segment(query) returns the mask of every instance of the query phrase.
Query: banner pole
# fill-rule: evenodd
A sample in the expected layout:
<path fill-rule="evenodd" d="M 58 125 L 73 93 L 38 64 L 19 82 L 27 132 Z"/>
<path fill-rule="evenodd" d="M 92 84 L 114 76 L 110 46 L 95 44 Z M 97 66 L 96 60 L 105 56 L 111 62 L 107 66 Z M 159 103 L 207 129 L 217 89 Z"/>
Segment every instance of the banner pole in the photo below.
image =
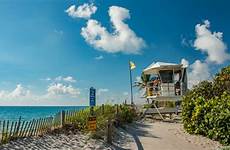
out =
<path fill-rule="evenodd" d="M 133 93 L 132 80 L 132 74 L 130 62 L 129 60 L 129 66 L 130 80 L 130 85 L 131 99 L 131 105 L 133 105 L 134 104 L 133 99 Z"/>

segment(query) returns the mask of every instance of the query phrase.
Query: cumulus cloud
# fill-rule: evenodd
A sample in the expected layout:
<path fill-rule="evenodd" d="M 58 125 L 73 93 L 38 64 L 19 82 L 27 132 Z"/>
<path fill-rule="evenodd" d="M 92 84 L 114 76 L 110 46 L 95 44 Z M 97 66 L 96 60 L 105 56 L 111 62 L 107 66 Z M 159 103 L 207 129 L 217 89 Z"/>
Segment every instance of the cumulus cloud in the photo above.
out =
<path fill-rule="evenodd" d="M 139 54 L 142 48 L 144 48 L 146 45 L 144 40 L 136 35 L 136 33 L 131 29 L 130 29 L 129 25 L 124 22 L 126 19 L 130 19 L 130 15 L 128 9 L 116 6 L 111 6 L 108 11 L 112 25 L 113 25 L 114 31 L 111 33 L 96 20 L 91 19 L 87 21 L 87 26 L 82 28 L 81 30 L 81 34 L 87 42 L 95 48 L 109 53 L 114 53 L 121 52 L 129 54 Z"/>
<path fill-rule="evenodd" d="M 16 85 L 16 88 L 12 91 L 3 91 L 5 90 L 0 91 L 0 99 L 8 99 L 15 98 L 28 97 L 30 95 L 30 91 L 26 89 L 20 84 Z"/>
<path fill-rule="evenodd" d="M 205 20 L 203 24 L 198 24 L 195 26 L 196 38 L 194 42 L 194 47 L 198 50 L 203 51 L 201 52 L 207 53 L 208 57 L 207 56 L 207 61 L 212 62 L 219 64 L 222 64 L 224 61 L 229 60 L 230 60 L 230 54 L 227 53 L 227 47 L 225 43 L 223 41 L 223 33 L 221 32 L 212 32 L 209 30 L 210 24 L 211 23 L 207 20 Z"/>
<path fill-rule="evenodd" d="M 101 60 L 105 58 L 101 55 L 96 57 L 95 56 L 95 60 Z"/>
<path fill-rule="evenodd" d="M 110 90 L 105 88 L 102 88 L 98 89 L 98 95 L 102 95 L 101 94 L 109 91 Z"/>
<path fill-rule="evenodd" d="M 50 95 L 67 95 L 75 97 L 80 94 L 80 90 L 76 88 L 75 88 L 71 85 L 65 85 L 61 83 L 57 83 L 49 85 L 47 91 L 49 96 Z"/>
<path fill-rule="evenodd" d="M 200 81 L 207 80 L 208 80 L 212 77 L 211 76 L 208 64 L 204 62 L 204 63 L 199 60 L 197 60 L 192 64 L 191 64 L 189 73 L 188 74 L 188 87 L 191 88 L 192 88 L 193 85 L 197 85 Z"/>
<path fill-rule="evenodd" d="M 93 5 L 95 4 L 91 3 L 93 4 L 84 3 L 84 4 L 77 7 L 74 5 L 71 6 L 64 12 L 68 13 L 69 16 L 73 18 L 80 18 L 89 19 L 93 13 L 94 14 L 97 10 L 97 7 Z"/>
<path fill-rule="evenodd" d="M 186 68 L 189 66 L 189 62 L 184 58 L 181 60 L 181 63 L 185 69 Z"/>

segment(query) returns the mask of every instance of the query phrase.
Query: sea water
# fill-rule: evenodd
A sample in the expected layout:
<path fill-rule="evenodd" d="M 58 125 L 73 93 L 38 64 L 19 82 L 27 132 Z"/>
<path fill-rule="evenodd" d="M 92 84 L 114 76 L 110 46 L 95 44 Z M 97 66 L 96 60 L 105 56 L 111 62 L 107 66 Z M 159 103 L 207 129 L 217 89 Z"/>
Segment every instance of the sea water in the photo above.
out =
<path fill-rule="evenodd" d="M 41 118 L 53 116 L 57 113 L 63 110 L 80 110 L 85 108 L 88 106 L 0 106 L 0 121 L 5 120 L 10 120 L 14 121 L 18 120 L 21 115 L 22 120 L 29 120 Z"/>

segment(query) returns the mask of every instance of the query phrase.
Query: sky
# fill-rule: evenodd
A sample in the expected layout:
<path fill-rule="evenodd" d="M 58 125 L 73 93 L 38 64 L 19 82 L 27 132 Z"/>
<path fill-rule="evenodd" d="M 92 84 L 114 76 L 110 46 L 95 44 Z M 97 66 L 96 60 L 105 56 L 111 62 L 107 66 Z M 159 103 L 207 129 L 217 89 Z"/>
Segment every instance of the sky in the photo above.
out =
<path fill-rule="evenodd" d="M 228 8 L 230 2 L 226 0 L 215 1 L 213 0 L 196 0 L 184 1 L 156 0 L 141 2 L 138 0 L 90 0 L 86 1 L 80 0 L 20 0 L 1 0 L 0 6 L 0 105 L 89 105 L 89 88 L 92 86 L 97 89 L 97 103 L 120 103 L 129 98 L 130 89 L 129 84 L 129 78 L 128 61 L 131 60 L 136 64 L 136 68 L 133 72 L 133 80 L 138 80 L 143 69 L 152 63 L 159 61 L 163 62 L 182 63 L 188 66 L 188 70 L 189 88 L 203 80 L 210 80 L 221 68 L 230 64 L 230 51 L 228 46 L 230 42 L 230 14 Z M 145 101 L 140 99 L 137 89 L 134 89 L 136 101 Z"/>

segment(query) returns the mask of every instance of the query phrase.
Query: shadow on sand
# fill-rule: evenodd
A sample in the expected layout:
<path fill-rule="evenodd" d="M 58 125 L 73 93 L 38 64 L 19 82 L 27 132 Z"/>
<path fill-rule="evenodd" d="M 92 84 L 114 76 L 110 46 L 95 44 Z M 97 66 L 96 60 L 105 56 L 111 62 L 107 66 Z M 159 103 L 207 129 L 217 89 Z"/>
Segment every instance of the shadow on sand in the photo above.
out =
<path fill-rule="evenodd" d="M 136 123 L 131 124 L 127 126 L 126 125 L 124 129 L 121 129 L 132 137 L 136 145 L 138 150 L 144 150 L 143 146 L 139 138 L 140 137 L 146 137 L 157 138 L 161 138 L 159 137 L 158 137 L 148 132 L 146 129 L 150 128 L 151 125 L 147 125 L 143 123 L 139 122 L 136 122 Z M 118 150 L 128 150 L 123 148 L 122 148 L 118 146 L 115 146 L 114 144 L 114 148 L 116 148 Z M 122 139 L 119 141 L 123 142 L 119 144 L 121 144 L 127 142 L 127 139 Z"/>

